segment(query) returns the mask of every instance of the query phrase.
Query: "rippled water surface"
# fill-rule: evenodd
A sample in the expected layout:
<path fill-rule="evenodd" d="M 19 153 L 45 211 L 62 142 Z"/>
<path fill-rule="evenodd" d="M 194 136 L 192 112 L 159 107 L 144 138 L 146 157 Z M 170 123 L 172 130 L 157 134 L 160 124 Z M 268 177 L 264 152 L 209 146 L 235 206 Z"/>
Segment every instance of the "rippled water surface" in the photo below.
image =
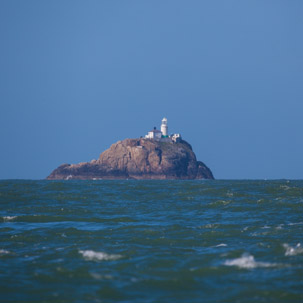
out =
<path fill-rule="evenodd" d="M 7 302 L 303 302 L 303 181 L 107 181 L 10 181 L 0 181 L 0 302 Z"/>

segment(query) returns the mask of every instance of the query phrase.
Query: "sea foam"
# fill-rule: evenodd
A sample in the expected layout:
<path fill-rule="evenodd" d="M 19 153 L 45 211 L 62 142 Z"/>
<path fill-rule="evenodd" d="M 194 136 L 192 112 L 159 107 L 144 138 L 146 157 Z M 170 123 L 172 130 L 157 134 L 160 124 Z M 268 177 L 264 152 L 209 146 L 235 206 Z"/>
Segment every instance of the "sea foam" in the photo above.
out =
<path fill-rule="evenodd" d="M 2 249 L 0 249 L 0 257 L 2 255 L 6 255 L 10 253 L 10 251 Z"/>
<path fill-rule="evenodd" d="M 277 264 L 264 262 L 259 262 L 255 261 L 255 259 L 253 255 L 248 254 L 244 254 L 239 258 L 238 258 L 230 260 L 226 260 L 224 264 L 224 265 L 229 266 L 236 266 L 240 268 L 251 269 L 258 267 L 272 267 L 276 265 Z"/>
<path fill-rule="evenodd" d="M 219 244 L 213 247 L 226 247 L 228 245 L 224 243 L 220 243 L 222 244 Z"/>
<path fill-rule="evenodd" d="M 92 250 L 83 250 L 85 251 L 80 250 L 79 252 L 84 258 L 85 259 L 91 261 L 106 261 L 117 260 L 121 258 L 122 256 L 118 254 L 108 254 L 104 252 L 96 252 Z"/>
<path fill-rule="evenodd" d="M 291 246 L 285 243 L 284 245 L 283 243 L 283 247 L 284 247 L 286 251 L 285 252 L 285 256 L 292 256 L 300 254 L 303 254 L 303 246 L 302 248 L 301 243 L 298 243 L 295 247 L 291 247 Z"/>
<path fill-rule="evenodd" d="M 4 222 L 10 221 L 15 219 L 16 218 L 18 217 L 16 216 L 4 216 L 2 217 Z"/>

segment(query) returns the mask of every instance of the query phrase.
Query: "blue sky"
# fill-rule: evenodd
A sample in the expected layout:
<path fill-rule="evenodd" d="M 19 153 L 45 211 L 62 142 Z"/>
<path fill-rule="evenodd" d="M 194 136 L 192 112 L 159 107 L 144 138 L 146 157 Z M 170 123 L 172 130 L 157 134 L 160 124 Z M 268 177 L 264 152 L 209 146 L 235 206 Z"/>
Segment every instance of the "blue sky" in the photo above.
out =
<path fill-rule="evenodd" d="M 118 140 L 140 137 L 154 126 L 159 126 L 164 115 L 168 118 L 169 132 L 180 132 L 185 140 L 191 143 L 198 159 L 206 163 L 218 179 L 284 178 L 301 179 L 303 175 L 303 142 L 302 137 L 303 115 L 303 1 L 257 0 L 252 1 L 234 0 L 223 1 L 181 0 L 40 1 L 2 0 L 0 4 L 0 168 L 0 178 L 43 179 L 60 164 L 90 161 Z"/>

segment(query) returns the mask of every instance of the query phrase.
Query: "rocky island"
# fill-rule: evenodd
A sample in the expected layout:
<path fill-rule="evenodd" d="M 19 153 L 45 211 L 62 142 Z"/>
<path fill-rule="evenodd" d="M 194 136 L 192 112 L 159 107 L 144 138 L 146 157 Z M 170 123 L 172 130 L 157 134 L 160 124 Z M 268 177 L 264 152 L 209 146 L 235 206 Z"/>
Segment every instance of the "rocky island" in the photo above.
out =
<path fill-rule="evenodd" d="M 61 179 L 80 179 L 84 180 L 93 179 L 95 180 L 100 179 L 214 179 L 212 172 L 205 164 L 197 160 L 190 144 L 183 140 L 179 134 L 175 134 L 171 136 L 167 136 L 167 120 L 162 119 L 161 132 L 154 128 L 145 138 L 135 139 L 125 139 L 114 144 L 107 150 L 103 152 L 97 160 L 76 164 L 62 164 L 46 178 L 50 180 Z M 166 130 L 163 126 L 163 121 L 166 122 Z"/>

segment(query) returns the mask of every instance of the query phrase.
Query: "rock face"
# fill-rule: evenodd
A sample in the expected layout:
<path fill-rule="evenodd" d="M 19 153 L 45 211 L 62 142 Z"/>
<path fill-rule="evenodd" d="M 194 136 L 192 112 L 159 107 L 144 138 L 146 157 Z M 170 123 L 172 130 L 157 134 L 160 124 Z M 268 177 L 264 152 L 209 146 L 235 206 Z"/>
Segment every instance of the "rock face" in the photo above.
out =
<path fill-rule="evenodd" d="M 107 150 L 102 153 L 98 160 L 93 160 L 90 162 L 75 164 L 63 164 L 53 171 L 46 179 L 214 179 L 211 170 L 203 163 L 196 160 L 196 157 L 190 145 L 184 140 L 178 143 L 158 141 L 147 139 L 125 139 L 114 144 Z"/>

